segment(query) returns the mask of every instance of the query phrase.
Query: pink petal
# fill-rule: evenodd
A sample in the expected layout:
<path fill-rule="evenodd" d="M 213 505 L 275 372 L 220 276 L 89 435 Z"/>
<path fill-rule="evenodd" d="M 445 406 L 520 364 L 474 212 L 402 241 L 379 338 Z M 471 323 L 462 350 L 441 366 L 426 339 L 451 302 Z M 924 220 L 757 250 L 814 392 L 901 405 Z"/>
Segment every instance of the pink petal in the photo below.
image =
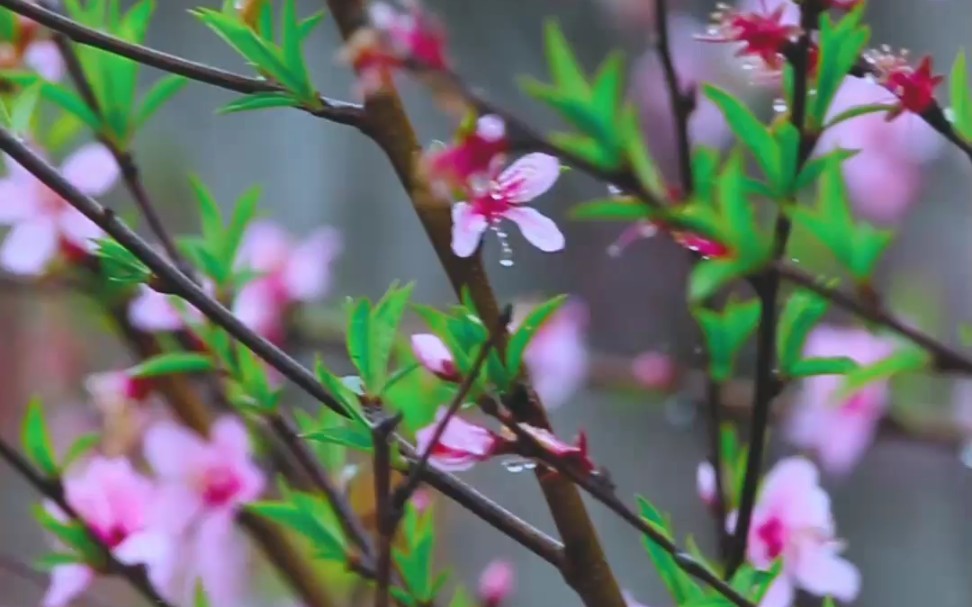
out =
<path fill-rule="evenodd" d="M 24 62 L 46 80 L 54 82 L 59 81 L 63 75 L 64 69 L 64 64 L 56 44 L 50 40 L 38 40 L 29 45 L 24 56 Z"/>
<path fill-rule="evenodd" d="M 80 564 L 69 564 L 55 567 L 51 573 L 51 583 L 42 602 L 43 607 L 63 607 L 67 605 L 90 585 L 94 577 L 94 571 L 87 566 Z"/>
<path fill-rule="evenodd" d="M 26 184 L 21 180 L 11 177 L 0 179 L 0 225 L 11 225 L 28 219 L 40 213 L 40 202 L 37 195 L 37 189 L 31 184 Z"/>
<path fill-rule="evenodd" d="M 153 531 L 148 531 L 134 534 L 121 543 L 112 551 L 115 557 L 121 562 L 128 565 L 144 565 L 150 580 L 155 588 L 164 595 L 170 594 L 165 591 L 171 587 L 178 559 L 177 548 L 177 542 L 175 536 Z"/>
<path fill-rule="evenodd" d="M 247 562 L 248 550 L 245 542 L 233 525 L 232 515 L 228 513 L 205 516 L 194 539 L 194 553 L 195 571 L 212 607 L 236 607 L 245 603 L 248 577 Z"/>
<path fill-rule="evenodd" d="M 478 462 L 488 458 L 493 452 L 497 444 L 496 436 L 487 429 L 467 421 L 457 416 L 452 416 L 449 421 L 437 444 L 432 447 L 431 463 L 444 471 L 461 471 L 470 469 Z M 440 407 L 433 422 L 416 432 L 416 448 L 420 454 L 428 449 L 439 422 L 445 415 L 448 409 Z"/>
<path fill-rule="evenodd" d="M 169 300 L 169 296 L 153 290 L 146 286 L 141 286 L 139 295 L 134 298 L 129 305 L 128 314 L 129 320 L 135 328 L 148 332 L 175 331 L 182 329 L 186 325 L 176 309 Z"/>
<path fill-rule="evenodd" d="M 317 230 L 293 250 L 285 267 L 283 279 L 292 300 L 306 302 L 325 296 L 331 284 L 332 274 L 331 265 L 342 249 L 343 243 L 340 232 L 333 228 L 325 227 Z"/>
<path fill-rule="evenodd" d="M 758 607 L 790 607 L 794 599 L 794 586 L 785 574 L 781 573 L 770 585 L 760 602 Z"/>
<path fill-rule="evenodd" d="M 237 263 L 240 268 L 251 269 L 260 272 L 271 272 L 285 264 L 291 253 L 292 246 L 290 236 L 281 226 L 270 220 L 256 220 L 249 225 L 245 233 L 238 252 Z"/>
<path fill-rule="evenodd" d="M 61 170 L 65 179 L 83 193 L 95 197 L 103 195 L 112 187 L 119 177 L 119 168 L 110 151 L 104 146 L 100 144 L 88 144 L 79 148 L 66 159 Z"/>
<path fill-rule="evenodd" d="M 58 215 L 58 222 L 61 233 L 68 241 L 85 250 L 92 251 L 95 247 L 94 240 L 104 236 L 104 232 L 93 222 L 85 216 L 72 208 L 68 208 Z"/>
<path fill-rule="evenodd" d="M 475 212 L 472 206 L 465 202 L 457 202 L 452 207 L 452 251 L 459 257 L 469 257 L 475 252 L 479 245 L 482 235 L 489 224 L 483 215 Z"/>
<path fill-rule="evenodd" d="M 222 416 L 212 427 L 210 434 L 212 444 L 228 457 L 235 460 L 244 460 L 249 457 L 250 449 L 250 438 L 245 425 L 237 418 L 230 416 Z"/>
<path fill-rule="evenodd" d="M 487 605 L 497 606 L 504 601 L 514 592 L 515 582 L 515 570 L 510 562 L 502 559 L 490 562 L 482 573 L 479 580 L 478 593 L 481 600 Z"/>
<path fill-rule="evenodd" d="M 569 302 L 541 327 L 527 348 L 524 358 L 535 388 L 547 409 L 554 409 L 568 402 L 572 396 L 584 386 L 587 380 L 589 359 L 584 332 L 587 320 L 587 308 L 582 302 L 576 300 Z"/>
<path fill-rule="evenodd" d="M 0 247 L 0 266 L 13 274 L 26 275 L 41 275 L 48 264 L 55 256 L 58 250 L 58 235 L 56 226 L 48 217 L 17 224 L 7 235 Z"/>
<path fill-rule="evenodd" d="M 163 480 L 181 482 L 191 478 L 194 471 L 207 462 L 206 445 L 201 437 L 190 430 L 171 421 L 160 421 L 151 427 L 147 432 L 144 439 L 144 456 L 156 474 Z"/>
<path fill-rule="evenodd" d="M 193 487 L 187 484 L 173 481 L 168 481 L 159 485 L 149 516 L 149 527 L 170 535 L 178 535 L 184 533 L 204 510 L 204 504 L 200 493 Z"/>
<path fill-rule="evenodd" d="M 541 153 L 533 153 L 522 157 L 516 161 L 501 173 L 497 179 L 497 186 L 507 200 L 514 203 L 523 203 L 534 199 L 541 195 L 551 188 L 560 176 L 560 162 L 556 157 Z"/>
<path fill-rule="evenodd" d="M 854 600 L 859 593 L 861 581 L 859 572 L 853 564 L 835 554 L 832 546 L 826 545 L 818 545 L 800 552 L 795 572 L 795 576 L 801 588 L 818 596 L 832 596 L 842 602 L 848 602 Z"/>
<path fill-rule="evenodd" d="M 534 209 L 525 207 L 512 207 L 503 214 L 505 218 L 517 224 L 526 240 L 542 251 L 547 252 L 554 252 L 563 249 L 565 245 L 565 239 L 555 222 Z"/>
<path fill-rule="evenodd" d="M 458 374 L 450 351 L 443 341 L 434 334 L 416 334 L 411 337 L 412 349 L 419 361 L 426 369 L 443 378 L 452 378 Z"/>
<path fill-rule="evenodd" d="M 283 326 L 283 311 L 275 296 L 274 287 L 271 281 L 264 279 L 258 279 L 247 284 L 240 290 L 233 302 L 232 308 L 234 315 L 248 327 L 265 337 L 270 338 L 276 335 Z"/>
<path fill-rule="evenodd" d="M 708 505 L 714 504 L 716 499 L 716 477 L 715 470 L 712 464 L 708 461 L 704 461 L 699 464 L 696 477 L 697 491 L 703 502 Z"/>

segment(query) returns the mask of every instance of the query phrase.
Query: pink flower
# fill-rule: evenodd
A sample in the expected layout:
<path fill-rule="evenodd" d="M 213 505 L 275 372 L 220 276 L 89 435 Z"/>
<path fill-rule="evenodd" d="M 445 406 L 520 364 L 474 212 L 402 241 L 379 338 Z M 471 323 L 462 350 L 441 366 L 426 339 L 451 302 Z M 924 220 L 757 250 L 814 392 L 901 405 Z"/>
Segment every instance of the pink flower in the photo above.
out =
<path fill-rule="evenodd" d="M 64 66 L 59 49 L 55 43 L 49 39 L 41 38 L 42 28 L 38 23 L 17 14 L 12 40 L 0 43 L 0 69 L 19 69 L 25 66 L 31 68 L 46 80 L 55 81 L 60 80 L 63 74 Z"/>
<path fill-rule="evenodd" d="M 0 180 L 0 225 L 12 226 L 0 249 L 0 266 L 12 273 L 23 275 L 40 275 L 59 252 L 71 260 L 85 257 L 93 248 L 92 240 L 102 235 L 101 229 L 72 207 L 63 199 L 13 160 L 7 158 L 8 176 Z M 100 196 L 110 189 L 118 177 L 118 167 L 109 151 L 99 144 L 88 144 L 78 149 L 67 158 L 60 169 L 63 176 L 80 191 L 90 196 Z"/>
<path fill-rule="evenodd" d="M 813 451 L 824 470 L 836 474 L 846 473 L 853 467 L 873 440 L 874 433 L 887 405 L 888 387 L 886 380 L 872 383 L 840 402 L 834 402 L 834 393 L 842 384 L 842 375 L 815 376 L 804 381 L 786 427 L 788 437 L 795 445 Z M 805 348 L 805 357 L 846 356 L 863 365 L 875 363 L 893 353 L 893 342 L 873 335 L 862 329 L 819 326 L 809 335 Z"/>
<path fill-rule="evenodd" d="M 440 439 L 432 448 L 430 459 L 431 464 L 444 471 L 462 471 L 470 469 L 477 463 L 488 459 L 499 452 L 504 444 L 504 440 L 488 429 L 466 421 L 458 416 L 451 416 Z M 416 450 L 421 454 L 429 447 L 439 422 L 447 412 L 447 408 L 440 407 L 433 422 L 416 432 Z"/>
<path fill-rule="evenodd" d="M 936 103 L 934 92 L 944 79 L 942 75 L 934 75 L 932 69 L 932 57 L 924 56 L 917 67 L 912 67 L 905 55 L 893 55 L 884 51 L 867 53 L 866 58 L 877 71 L 878 82 L 898 98 L 898 103 L 896 108 L 888 112 L 887 120 L 892 120 L 905 111 L 920 115 Z"/>
<path fill-rule="evenodd" d="M 857 151 L 856 155 L 841 164 L 849 193 L 857 211 L 866 219 L 886 224 L 899 220 L 917 198 L 921 183 L 921 167 L 936 156 L 942 148 L 942 138 L 917 115 L 906 113 L 889 123 L 881 113 L 872 113 L 850 119 L 825 130 L 817 147 L 819 153 L 826 153 L 839 147 Z M 895 98 L 879 84 L 856 78 L 846 78 L 835 96 L 827 120 L 851 108 L 872 104 L 891 104 Z"/>
<path fill-rule="evenodd" d="M 182 302 L 179 297 L 158 292 L 146 285 L 140 285 L 138 294 L 130 301 L 128 309 L 128 317 L 131 325 L 140 330 L 151 333 L 158 332 L 171 332 L 183 330 L 187 327 L 187 322 L 191 325 L 202 322 L 204 318 L 201 312 L 187 303 Z M 211 293 L 213 289 L 211 283 L 206 283 L 207 290 Z M 178 306 L 173 304 L 173 301 L 179 302 Z"/>
<path fill-rule="evenodd" d="M 172 555 L 165 537 L 154 530 L 156 490 L 151 481 L 135 471 L 127 460 L 96 457 L 88 462 L 80 474 L 71 474 L 64 481 L 65 499 L 96 535 L 112 552 L 117 559 L 125 563 L 146 565 L 150 580 L 158 587 L 166 586 L 171 573 Z M 66 605 L 86 589 L 98 572 L 86 564 L 59 565 L 52 572 L 51 584 L 43 601 L 44 607 L 60 607 Z M 56 510 L 55 515 L 64 516 Z"/>
<path fill-rule="evenodd" d="M 160 480 L 162 497 L 167 506 L 170 524 L 173 529 L 183 531 L 194 521 L 201 521 L 201 526 L 208 524 L 221 525 L 220 517 L 231 518 L 240 507 L 257 499 L 264 487 L 264 475 L 251 458 L 249 440 L 246 427 L 234 417 L 223 417 L 213 425 L 208 441 L 184 427 L 168 421 L 159 422 L 146 433 L 144 443 L 145 457 Z"/>
<path fill-rule="evenodd" d="M 559 176 L 560 164 L 556 157 L 539 153 L 533 153 L 520 158 L 505 170 L 485 188 L 478 189 L 469 202 L 456 202 L 452 208 L 453 229 L 452 234 L 452 250 L 458 257 L 468 257 L 475 253 L 487 228 L 493 228 L 499 234 L 499 223 L 505 219 L 516 223 L 527 240 L 543 252 L 560 251 L 564 246 L 564 236 L 553 221 L 523 204 L 541 195 L 553 186 Z"/>
<path fill-rule="evenodd" d="M 461 133 L 456 143 L 442 150 L 427 153 L 424 159 L 424 168 L 429 174 L 434 184 L 440 188 L 450 187 L 466 190 L 474 183 L 488 182 L 491 175 L 495 175 L 505 160 L 505 155 L 508 145 L 503 119 L 495 115 L 486 115 L 478 118 L 473 129 L 467 133 Z"/>
<path fill-rule="evenodd" d="M 703 461 L 698 465 L 696 478 L 698 495 L 706 506 L 712 507 L 716 504 L 717 488 L 715 469 L 710 461 Z"/>
<path fill-rule="evenodd" d="M 597 467 L 589 456 L 587 436 L 583 430 L 578 435 L 574 444 L 567 443 L 555 436 L 551 431 L 520 422 L 519 427 L 536 441 L 539 446 L 555 459 L 559 459 L 568 464 L 577 466 L 587 473 L 593 472 Z M 513 433 L 504 427 L 504 438 L 514 440 Z"/>
<path fill-rule="evenodd" d="M 283 338 L 285 313 L 292 304 L 312 301 L 324 297 L 331 285 L 331 266 L 342 249 L 341 235 L 331 227 L 319 228 L 298 244 L 281 226 L 269 221 L 255 221 L 249 226 L 241 244 L 237 262 L 239 268 L 258 272 L 261 276 L 245 285 L 234 301 L 234 313 L 247 325 L 264 336 L 278 341 Z"/>
<path fill-rule="evenodd" d="M 545 406 L 549 409 L 560 407 L 585 385 L 588 373 L 589 357 L 585 341 L 585 332 L 589 316 L 587 306 L 579 300 L 573 300 L 566 303 L 539 328 L 524 353 L 524 362 L 528 370 L 533 385 Z M 514 328 L 518 326 L 528 311 L 525 306 L 518 306 L 515 310 L 513 324 Z"/>
<path fill-rule="evenodd" d="M 121 370 L 90 375 L 85 382 L 85 388 L 91 396 L 94 405 L 104 419 L 104 430 L 101 443 L 104 451 L 115 453 L 124 453 L 137 444 L 151 419 L 149 403 L 153 388 L 151 381 L 132 377 L 130 370 Z"/>
<path fill-rule="evenodd" d="M 479 580 L 478 595 L 483 607 L 498 607 L 514 592 L 516 572 L 511 563 L 505 560 L 495 560 L 488 564 L 482 573 Z"/>
<path fill-rule="evenodd" d="M 456 367 L 451 353 L 443 341 L 433 334 L 416 334 L 411 337 L 411 345 L 414 353 L 423 367 L 445 381 L 456 382 L 460 381 L 461 377 Z"/>
<path fill-rule="evenodd" d="M 736 43 L 740 46 L 736 56 L 758 58 L 765 68 L 773 72 L 779 72 L 785 62 L 783 51 L 800 34 L 800 28 L 788 22 L 786 5 L 781 4 L 772 10 L 758 11 L 737 10 L 727 6 L 719 8 L 713 15 L 714 24 L 708 29 L 705 35 L 697 36 L 699 40 L 710 42 Z"/>
<path fill-rule="evenodd" d="M 787 607 L 793 602 L 794 588 L 799 587 L 816 596 L 831 596 L 843 602 L 852 601 L 859 593 L 860 575 L 856 567 L 839 555 L 843 544 L 835 538 L 835 524 L 831 513 L 829 497 L 819 484 L 817 470 L 810 461 L 800 457 L 793 457 L 779 461 L 765 477 L 754 511 L 747 546 L 747 558 L 755 568 L 767 571 L 778 558 L 783 560 L 783 570 L 773 583 L 761 602 L 761 607 Z"/>
<path fill-rule="evenodd" d="M 632 362 L 631 370 L 635 380 L 646 389 L 667 392 L 673 389 L 678 379 L 679 370 L 676 362 L 671 355 L 659 352 L 646 352 L 637 356 Z"/>

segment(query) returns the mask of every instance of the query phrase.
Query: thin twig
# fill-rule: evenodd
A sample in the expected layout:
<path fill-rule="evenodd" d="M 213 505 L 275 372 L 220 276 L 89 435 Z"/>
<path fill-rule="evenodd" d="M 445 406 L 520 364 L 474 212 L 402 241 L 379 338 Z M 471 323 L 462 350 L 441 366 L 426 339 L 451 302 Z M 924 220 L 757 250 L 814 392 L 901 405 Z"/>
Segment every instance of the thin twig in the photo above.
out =
<path fill-rule="evenodd" d="M 126 565 L 118 560 L 111 551 L 110 547 L 104 543 L 88 524 L 67 501 L 62 485 L 58 480 L 47 478 L 34 468 L 26 458 L 21 455 L 9 444 L 0 438 L 0 458 L 4 461 L 40 493 L 55 503 L 66 515 L 75 520 L 81 525 L 91 541 L 102 549 L 109 571 L 123 577 L 149 601 L 158 607 L 173 607 L 154 588 L 143 566 Z"/>
<path fill-rule="evenodd" d="M 85 26 L 69 18 L 26 0 L 0 0 L 0 6 L 31 19 L 50 29 L 60 32 L 79 43 L 99 48 L 161 70 L 211 85 L 244 94 L 284 91 L 282 87 L 266 80 L 244 76 L 196 62 L 127 41 Z M 338 123 L 362 128 L 362 109 L 360 105 L 320 96 L 320 108 L 300 108 L 308 113 Z"/>
<path fill-rule="evenodd" d="M 393 517 L 391 499 L 391 451 L 389 445 L 389 439 L 401 419 L 400 415 L 392 417 L 386 417 L 376 422 L 372 430 L 374 473 L 374 485 L 377 515 L 378 547 L 376 578 L 375 607 L 388 607 L 390 600 L 390 590 L 392 570 L 392 545 L 395 528 Z"/>
<path fill-rule="evenodd" d="M 470 369 L 447 408 L 446 412 L 434 427 L 431 438 L 406 479 L 395 491 L 392 507 L 395 526 L 401 518 L 405 504 L 419 486 L 424 472 L 428 469 L 432 452 L 441 439 L 452 417 L 456 414 L 475 384 L 489 356 L 507 329 L 512 315 L 512 306 L 507 305 L 499 321 L 482 345 Z"/>
<path fill-rule="evenodd" d="M 688 125 L 689 118 L 694 108 L 694 94 L 689 94 L 682 89 L 675 66 L 670 43 L 667 0 L 655 0 L 655 17 L 657 37 L 656 48 L 660 58 L 669 95 L 674 120 L 673 122 L 676 134 L 676 147 L 678 159 L 679 175 L 682 191 L 686 196 L 690 194 L 693 188 L 691 153 Z"/>

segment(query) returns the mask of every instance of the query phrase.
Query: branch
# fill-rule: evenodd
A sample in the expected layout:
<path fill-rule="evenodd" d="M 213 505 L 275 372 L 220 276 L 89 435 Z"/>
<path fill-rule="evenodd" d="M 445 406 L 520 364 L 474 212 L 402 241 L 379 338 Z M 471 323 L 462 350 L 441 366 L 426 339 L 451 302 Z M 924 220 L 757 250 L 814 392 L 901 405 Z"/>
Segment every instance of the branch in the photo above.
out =
<path fill-rule="evenodd" d="M 214 86 L 244 94 L 285 91 L 280 85 L 258 78 L 248 77 L 193 61 L 130 42 L 85 26 L 73 20 L 27 0 L 0 0 L 0 6 L 31 19 L 82 44 L 95 47 L 161 70 Z M 359 105 L 320 96 L 321 107 L 317 109 L 300 108 L 308 113 L 337 123 L 358 127 L 362 126 L 362 109 Z"/>
<path fill-rule="evenodd" d="M 656 9 L 655 18 L 658 38 L 656 48 L 659 54 L 671 103 L 676 133 L 676 146 L 678 158 L 680 184 L 684 194 L 689 195 L 693 188 L 691 153 L 688 126 L 688 120 L 694 108 L 694 94 L 688 94 L 682 90 L 674 64 L 669 37 L 667 0 L 656 0 L 655 5 Z"/>
<path fill-rule="evenodd" d="M 396 522 L 392 511 L 391 494 L 391 451 L 389 445 L 389 439 L 401 419 L 400 415 L 382 418 L 372 428 L 374 472 L 374 485 L 377 515 L 378 545 L 378 557 L 376 569 L 376 580 L 375 607 L 388 607 L 390 602 L 390 589 L 392 570 L 392 545 Z"/>
<path fill-rule="evenodd" d="M 158 607 L 174 607 L 160 596 L 150 581 L 144 567 L 122 564 L 113 554 L 110 547 L 106 545 L 68 502 L 61 484 L 58 480 L 46 478 L 32 466 L 28 460 L 21 455 L 4 440 L 0 438 L 0 459 L 3 460 L 40 493 L 50 499 L 67 515 L 81 525 L 91 541 L 102 549 L 110 572 L 120 574 L 151 603 Z"/>

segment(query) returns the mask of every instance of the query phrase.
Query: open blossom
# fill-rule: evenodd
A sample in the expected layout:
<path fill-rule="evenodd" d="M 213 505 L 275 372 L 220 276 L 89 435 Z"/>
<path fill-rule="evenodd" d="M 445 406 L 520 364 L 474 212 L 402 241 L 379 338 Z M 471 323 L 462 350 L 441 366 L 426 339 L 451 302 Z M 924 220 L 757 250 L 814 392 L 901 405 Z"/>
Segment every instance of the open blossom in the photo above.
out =
<path fill-rule="evenodd" d="M 760 62 L 761 66 L 772 72 L 780 72 L 785 62 L 784 49 L 800 35 L 800 28 L 787 19 L 788 6 L 780 4 L 774 8 L 761 10 L 738 10 L 721 3 L 713 14 L 713 23 L 704 35 L 698 36 L 699 41 L 732 43 L 741 45 L 736 56 L 754 58 Z"/>
<path fill-rule="evenodd" d="M 835 523 L 831 512 L 829 496 L 820 486 L 816 468 L 806 458 L 792 457 L 778 462 L 765 478 L 753 512 L 747 547 L 747 559 L 756 569 L 769 570 L 777 559 L 782 559 L 783 565 L 782 572 L 774 581 L 761 602 L 761 607 L 789 607 L 792 603 L 796 586 L 816 596 L 831 596 L 840 601 L 847 602 L 856 598 L 860 587 L 860 574 L 855 566 L 839 555 L 844 545 L 835 536 Z M 734 523 L 732 515 L 728 523 Z"/>
<path fill-rule="evenodd" d="M 941 152 L 943 144 L 941 137 L 917 115 L 906 112 L 890 123 L 881 113 L 870 113 L 841 122 L 825 130 L 817 146 L 818 153 L 827 153 L 839 147 L 857 151 L 855 155 L 841 163 L 849 194 L 856 211 L 865 219 L 886 224 L 898 221 L 917 199 L 921 185 L 922 167 Z M 864 105 L 894 103 L 895 97 L 878 83 L 858 78 L 845 78 L 834 99 L 828 114 L 828 120 L 847 110 Z"/>
<path fill-rule="evenodd" d="M 503 119 L 495 115 L 486 115 L 478 118 L 470 132 L 461 133 L 455 143 L 443 149 L 427 153 L 423 159 L 423 166 L 433 183 L 441 189 L 452 188 L 466 191 L 471 184 L 488 182 L 491 175 L 495 175 L 505 161 L 508 142 Z"/>
<path fill-rule="evenodd" d="M 518 225 L 524 237 L 541 251 L 550 252 L 561 250 L 564 246 L 564 237 L 554 222 L 537 211 L 523 205 L 548 191 L 559 177 L 560 164 L 558 159 L 547 154 L 533 153 L 519 159 L 501 173 L 484 188 L 476 188 L 468 202 L 457 202 L 452 207 L 452 250 L 458 257 L 469 257 L 477 250 L 484 232 L 489 228 L 499 231 L 501 220 L 508 220 Z"/>
<path fill-rule="evenodd" d="M 888 398 L 888 381 L 872 382 L 839 402 L 835 402 L 834 398 L 843 381 L 843 375 L 822 375 L 805 379 L 787 424 L 787 436 L 795 445 L 813 451 L 824 470 L 837 474 L 846 473 L 854 466 L 871 443 L 878 424 L 885 411 Z M 894 349 L 893 342 L 857 328 L 844 328 L 823 325 L 816 328 L 808 337 L 804 354 L 808 357 L 847 356 L 862 365 L 874 364 L 892 354 Z"/>
<path fill-rule="evenodd" d="M 92 240 L 102 235 L 100 228 L 72 207 L 66 201 L 11 158 L 7 158 L 8 175 L 0 180 L 0 225 L 10 225 L 11 229 L 0 246 L 0 266 L 12 273 L 23 275 L 41 275 L 59 252 L 71 260 L 86 256 L 93 247 Z M 67 181 L 83 193 L 92 196 L 101 196 L 113 186 L 118 176 L 118 166 L 108 150 L 100 144 L 88 144 L 79 148 L 65 159 L 60 171 Z"/>
<path fill-rule="evenodd" d="M 124 563 L 145 565 L 149 578 L 156 587 L 164 587 L 168 582 L 173 564 L 169 541 L 155 530 L 154 521 L 156 490 L 150 480 L 136 472 L 127 460 L 97 457 L 88 461 L 80 473 L 67 475 L 64 482 L 65 499 L 96 535 L 112 552 L 115 557 Z M 51 584 L 43 600 L 44 607 L 64 607 L 84 591 L 98 573 L 88 565 L 78 563 L 61 565 L 53 568 Z"/>
<path fill-rule="evenodd" d="M 470 469 L 477 463 L 488 459 L 502 451 L 506 442 L 497 434 L 486 428 L 467 421 L 454 414 L 449 420 L 439 440 L 432 448 L 430 459 L 431 464 L 444 471 L 462 471 Z M 448 410 L 446 407 L 440 407 L 432 423 L 416 432 L 416 450 L 421 453 L 428 449 L 439 423 L 445 416 Z"/>
<path fill-rule="evenodd" d="M 516 571 L 509 561 L 500 559 L 490 562 L 479 577 L 478 595 L 483 607 L 498 607 L 514 592 Z"/>
<path fill-rule="evenodd" d="M 575 393 L 585 385 L 588 375 L 589 357 L 585 336 L 589 315 L 587 305 L 576 299 L 567 302 L 540 327 L 528 345 L 523 359 L 530 376 L 532 384 L 546 408 L 553 409 L 565 404 Z M 527 306 L 514 307 L 513 330 L 519 325 L 528 311 Z"/>
<path fill-rule="evenodd" d="M 139 285 L 138 294 L 130 301 L 128 309 L 128 317 L 133 327 L 146 332 L 170 332 L 177 331 L 187 328 L 187 323 L 191 325 L 202 321 L 204 317 L 200 311 L 187 303 L 182 302 L 178 297 L 156 291 L 146 285 Z M 211 281 L 206 281 L 203 288 L 212 294 L 213 288 Z M 180 302 L 178 306 L 173 301 Z"/>
<path fill-rule="evenodd" d="M 433 334 L 416 334 L 411 337 L 412 350 L 423 367 L 445 381 L 458 382 L 461 378 L 451 353 L 443 341 Z"/>
<path fill-rule="evenodd" d="M 315 300 L 324 296 L 330 287 L 332 279 L 331 265 L 342 250 L 342 237 L 334 228 L 324 227 L 317 229 L 300 242 L 296 242 L 282 227 L 270 221 L 261 220 L 251 223 L 243 237 L 237 260 L 238 268 L 256 271 L 260 276 L 245 285 L 235 299 L 233 307 L 234 313 L 248 326 L 266 337 L 279 340 L 283 338 L 285 313 L 291 305 Z"/>

